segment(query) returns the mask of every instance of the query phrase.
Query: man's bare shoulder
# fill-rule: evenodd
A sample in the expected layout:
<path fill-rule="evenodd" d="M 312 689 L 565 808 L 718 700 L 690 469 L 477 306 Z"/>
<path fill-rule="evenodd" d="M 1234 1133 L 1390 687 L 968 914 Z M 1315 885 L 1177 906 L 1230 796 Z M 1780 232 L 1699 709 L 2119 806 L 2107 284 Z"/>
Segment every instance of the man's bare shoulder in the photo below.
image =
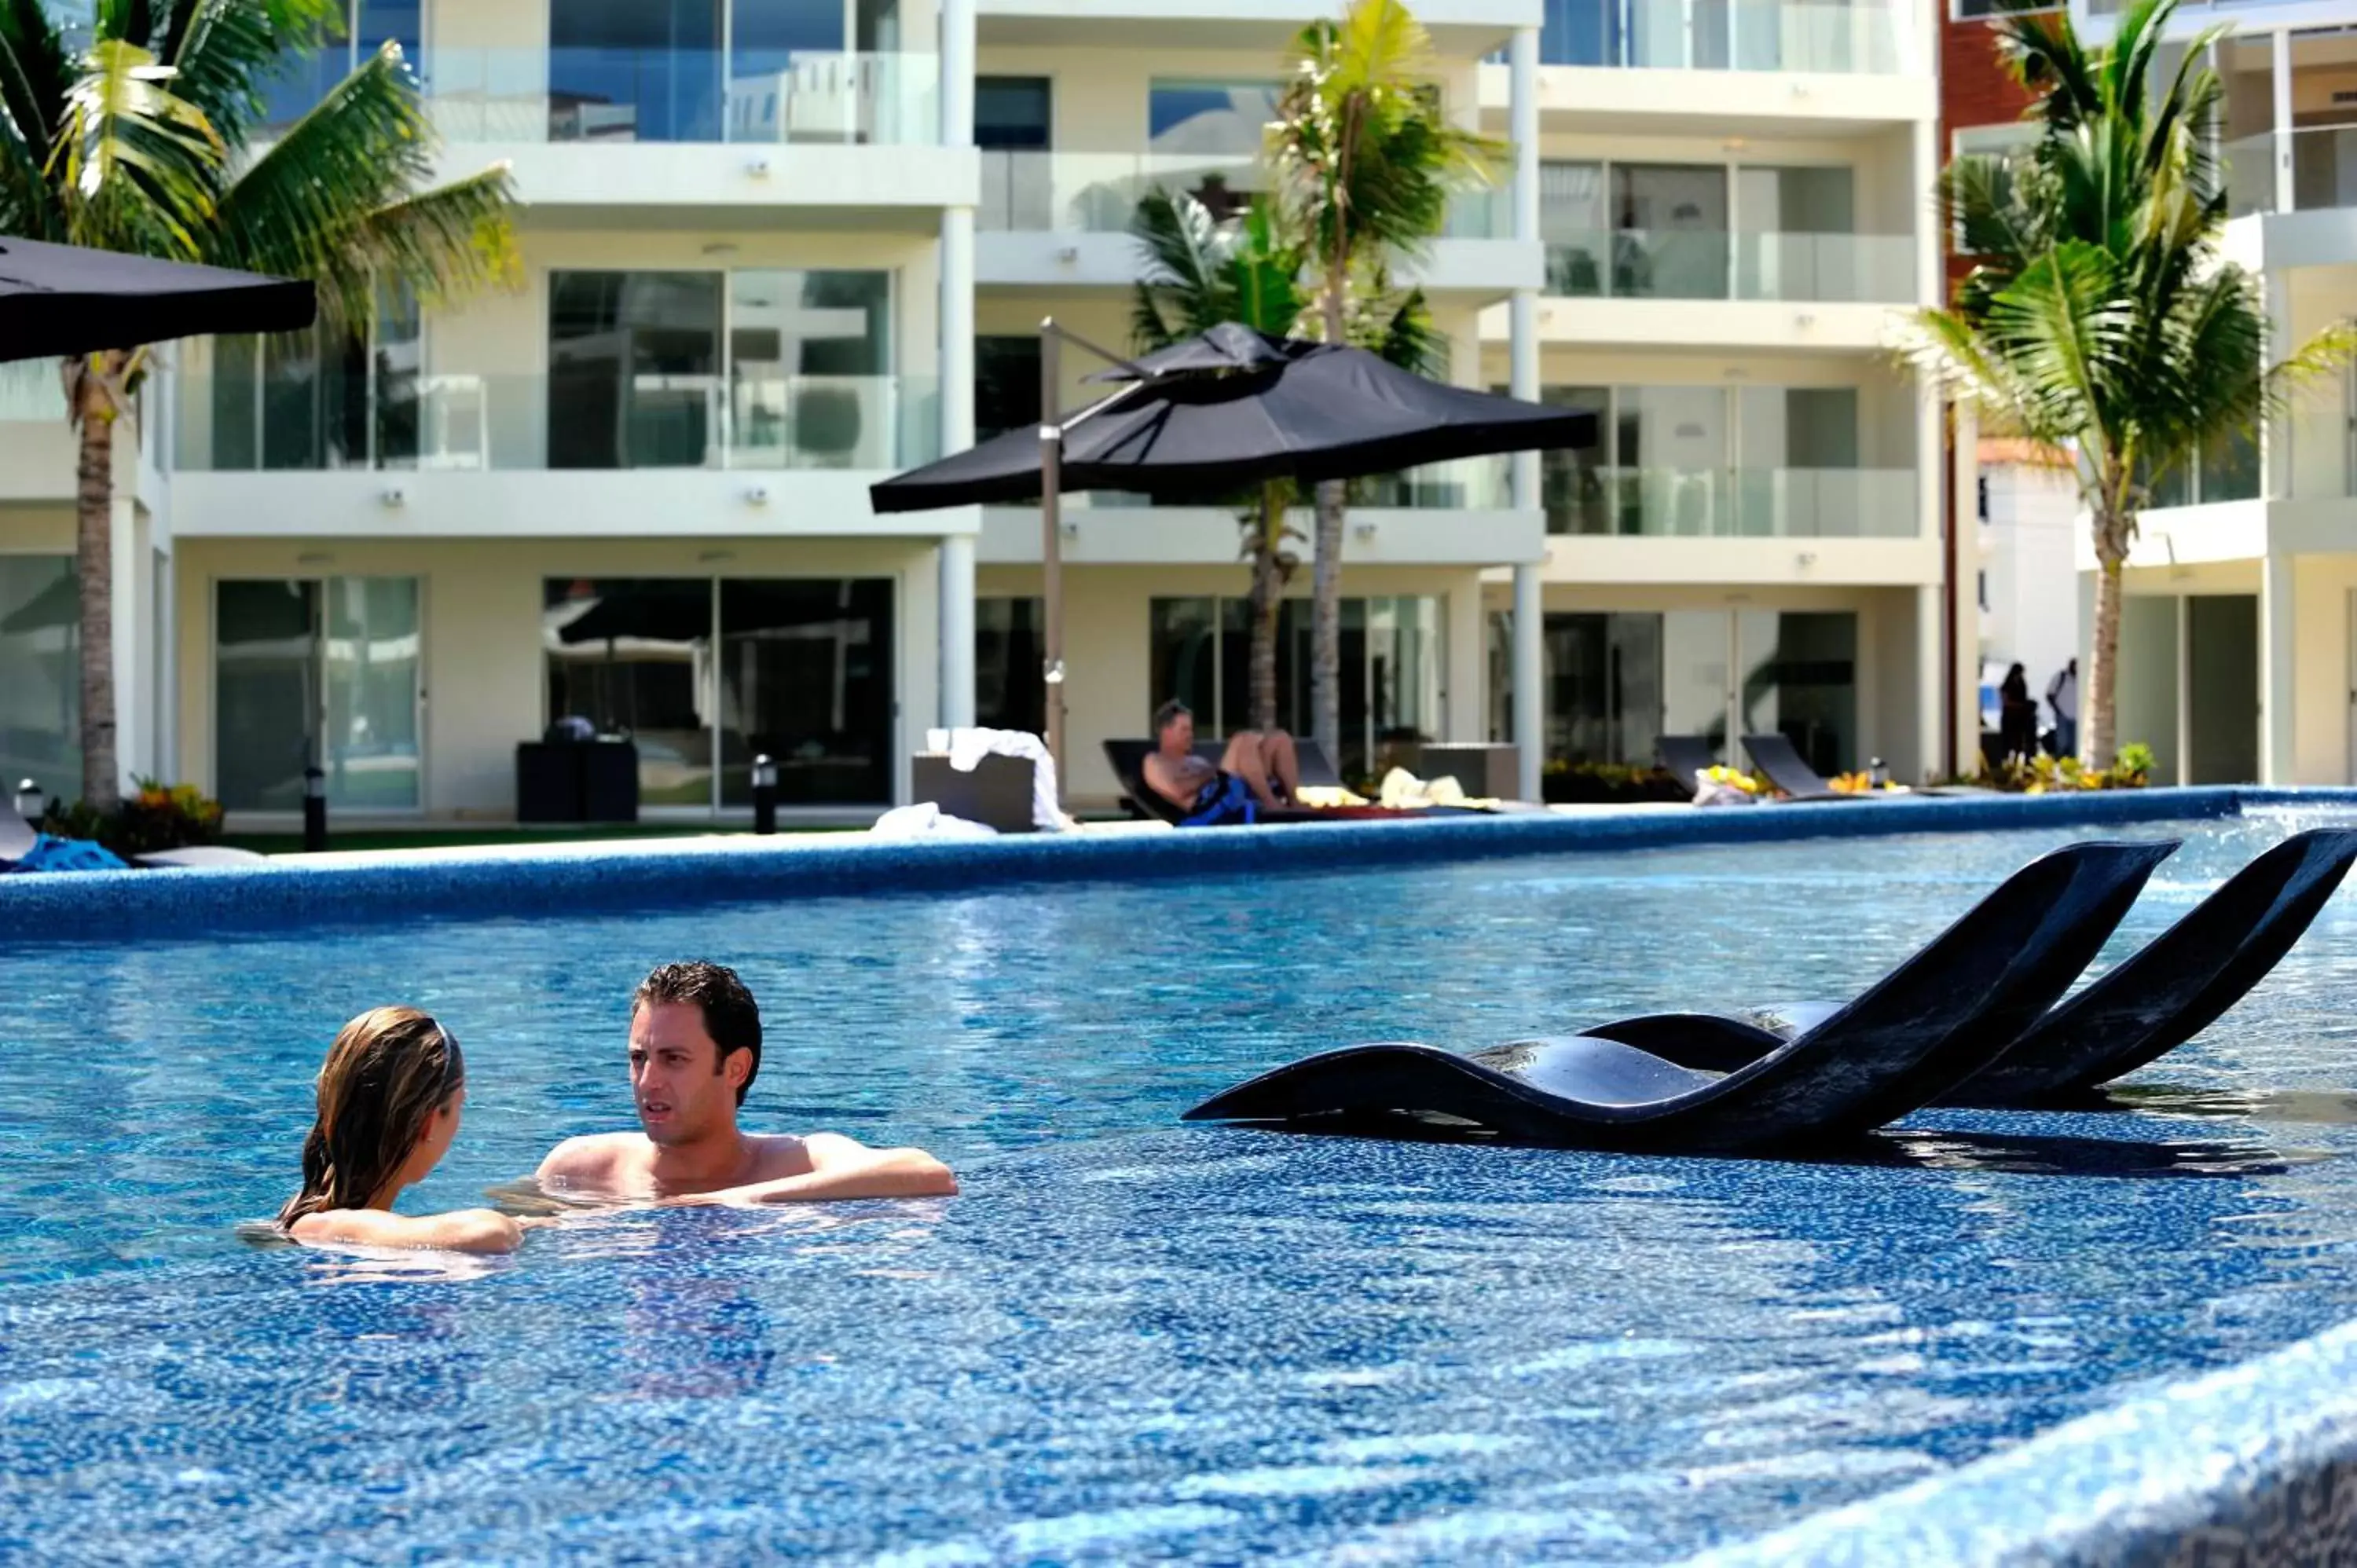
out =
<path fill-rule="evenodd" d="M 540 1180 L 556 1180 L 577 1185 L 600 1185 L 608 1183 L 626 1164 L 640 1156 L 647 1143 L 641 1133 L 619 1132 L 578 1136 L 565 1140 L 549 1153 L 536 1173 Z"/>
<path fill-rule="evenodd" d="M 746 1141 L 755 1151 L 753 1165 L 758 1174 L 751 1179 L 766 1181 L 806 1174 L 814 1168 L 813 1144 L 832 1135 L 821 1133 L 809 1137 L 781 1133 L 747 1134 Z"/>

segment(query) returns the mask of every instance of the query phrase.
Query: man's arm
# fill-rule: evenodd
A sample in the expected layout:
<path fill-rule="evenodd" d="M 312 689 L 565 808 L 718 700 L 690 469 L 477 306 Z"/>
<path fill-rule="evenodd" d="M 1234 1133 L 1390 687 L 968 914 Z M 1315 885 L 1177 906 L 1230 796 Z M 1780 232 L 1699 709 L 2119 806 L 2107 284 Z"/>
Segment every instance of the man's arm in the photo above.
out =
<path fill-rule="evenodd" d="M 820 1133 L 800 1140 L 809 1168 L 803 1172 L 713 1192 L 680 1197 L 675 1202 L 733 1205 L 898 1197 L 955 1196 L 959 1187 L 948 1167 L 921 1150 L 910 1148 L 871 1149 L 845 1136 Z"/>

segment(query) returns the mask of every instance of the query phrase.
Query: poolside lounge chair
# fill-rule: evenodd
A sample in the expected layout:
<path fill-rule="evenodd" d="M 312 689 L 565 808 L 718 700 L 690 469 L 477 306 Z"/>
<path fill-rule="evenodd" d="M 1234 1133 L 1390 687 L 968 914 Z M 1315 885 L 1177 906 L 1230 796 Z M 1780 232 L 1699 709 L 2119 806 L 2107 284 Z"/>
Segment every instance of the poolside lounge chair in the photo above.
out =
<path fill-rule="evenodd" d="M 1586 1036 L 1524 1040 L 1466 1056 L 1406 1042 L 1364 1045 L 1322 1054 L 1263 1075 L 1193 1107 L 1186 1119 L 1275 1121 L 1400 1112 L 1438 1114 L 1532 1140 L 1638 1150 L 1737 1150 L 1861 1133 L 1939 1098 L 1993 1060 L 2061 995 L 2095 955 L 2173 843 L 2075 844 L 2032 862 L 1872 988 L 1810 1028 L 1761 1051 L 1762 1029 L 1710 1015 L 1666 1015 L 1635 1022 L 1641 1040 Z"/>
<path fill-rule="evenodd" d="M 2324 828 L 2299 832 L 2266 851 L 2158 938 L 2031 1025 L 1997 1060 L 1943 1097 L 1943 1103 L 1975 1106 L 2015 1106 L 2067 1103 L 2151 1062 L 2190 1040 L 2232 1008 L 2280 962 L 2357 863 L 2357 829 Z M 1779 1038 L 1787 1038 L 1832 1011 L 1824 1004 L 1761 1009 L 1744 1017 Z M 1607 1025 L 1600 1032 L 1621 1038 L 1621 1025 Z"/>
<path fill-rule="evenodd" d="M 1788 738 L 1780 734 L 1744 736 L 1741 743 L 1756 768 L 1781 792 L 1793 801 L 1812 802 L 1864 799 L 1867 797 L 1835 790 L 1802 757 Z"/>
<path fill-rule="evenodd" d="M 1103 752 L 1124 790 L 1126 800 L 1139 814 L 1176 825 L 1186 814 L 1144 783 L 1143 764 L 1156 747 L 1150 739 L 1107 739 L 1103 742 Z M 1342 779 L 1316 740 L 1297 736 L 1296 749 L 1303 786 L 1340 787 Z M 1194 748 L 1195 755 L 1216 765 L 1225 753 L 1224 741 L 1200 741 Z M 1307 811 L 1285 812 L 1264 820 L 1332 820 L 1333 813 Z"/>
<path fill-rule="evenodd" d="M 1691 793 L 1700 789 L 1699 775 L 1717 765 L 1715 747 L 1703 736 L 1663 735 L 1656 738 L 1656 754 L 1663 768 Z"/>

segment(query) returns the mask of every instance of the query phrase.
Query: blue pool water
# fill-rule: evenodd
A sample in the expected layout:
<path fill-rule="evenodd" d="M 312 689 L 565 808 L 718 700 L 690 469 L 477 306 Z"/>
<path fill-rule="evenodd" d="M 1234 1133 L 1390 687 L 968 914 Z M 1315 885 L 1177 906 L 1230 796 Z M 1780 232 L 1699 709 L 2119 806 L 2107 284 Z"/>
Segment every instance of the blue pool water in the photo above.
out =
<path fill-rule="evenodd" d="M 2357 893 L 2344 888 L 2276 976 L 2202 1040 L 2141 1076 L 2136 1110 L 2093 1116 L 1926 1112 L 1869 1151 L 1821 1160 L 1679 1159 L 1326 1139 L 1175 1123 L 1205 1093 L 1312 1048 L 1372 1036 L 1471 1047 L 1642 1009 L 1849 994 L 2066 831 L 1678 850 L 1210 881 L 780 903 L 569 920 L 438 922 L 99 949 L 0 949 L 7 1050 L 0 1112 L 0 1557 L 87 1562 L 406 1558 L 725 1560 L 769 1552 L 849 1562 L 1669 1560 L 1963 1463 L 2108 1402 L 2357 1316 Z M 466 1042 L 472 1097 L 458 1146 L 415 1202 L 458 1206 L 529 1170 L 556 1137 L 627 1123 L 624 999 L 651 963 L 694 954 L 737 963 L 762 998 L 770 1038 L 748 1123 L 925 1144 L 961 1170 L 960 1199 L 760 1213 L 685 1210 L 591 1218 L 534 1234 L 518 1260 L 467 1269 L 249 1246 L 232 1227 L 273 1210 L 291 1184 L 318 1055 L 349 1014 L 393 999 L 434 1009 Z M 2191 826 L 2114 947 L 2151 934 L 2262 847 L 2320 816 L 2279 811 Z"/>

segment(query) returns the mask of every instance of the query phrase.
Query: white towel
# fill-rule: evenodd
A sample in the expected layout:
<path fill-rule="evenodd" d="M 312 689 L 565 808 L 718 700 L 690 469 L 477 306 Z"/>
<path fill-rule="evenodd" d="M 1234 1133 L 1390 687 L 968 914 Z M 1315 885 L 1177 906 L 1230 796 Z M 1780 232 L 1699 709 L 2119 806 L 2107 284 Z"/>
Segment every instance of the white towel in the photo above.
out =
<path fill-rule="evenodd" d="M 948 748 L 950 766 L 958 771 L 973 771 L 985 756 L 998 755 L 1028 759 L 1033 764 L 1033 822 L 1039 831 L 1060 832 L 1072 825 L 1058 808 L 1056 767 L 1042 738 L 1033 733 L 985 728 L 959 728 L 950 732 Z"/>
<path fill-rule="evenodd" d="M 871 837 L 897 840 L 920 838 L 953 839 L 974 839 L 998 836 L 995 828 L 942 813 L 936 803 L 923 802 L 887 811 L 868 831 Z"/>

